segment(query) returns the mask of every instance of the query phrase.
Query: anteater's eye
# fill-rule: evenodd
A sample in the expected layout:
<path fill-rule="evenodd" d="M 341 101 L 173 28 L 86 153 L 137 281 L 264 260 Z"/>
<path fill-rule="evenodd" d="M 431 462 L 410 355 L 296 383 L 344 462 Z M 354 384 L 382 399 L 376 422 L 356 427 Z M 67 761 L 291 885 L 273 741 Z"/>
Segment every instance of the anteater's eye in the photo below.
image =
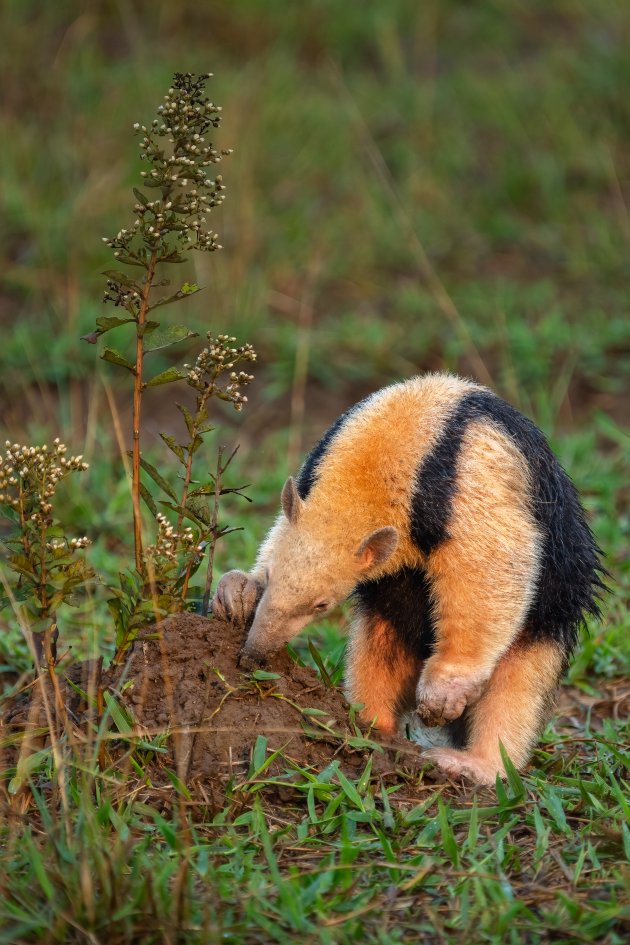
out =
<path fill-rule="evenodd" d="M 317 612 L 323 612 L 329 608 L 329 602 L 325 601 L 320 601 L 314 605 L 314 610 Z"/>

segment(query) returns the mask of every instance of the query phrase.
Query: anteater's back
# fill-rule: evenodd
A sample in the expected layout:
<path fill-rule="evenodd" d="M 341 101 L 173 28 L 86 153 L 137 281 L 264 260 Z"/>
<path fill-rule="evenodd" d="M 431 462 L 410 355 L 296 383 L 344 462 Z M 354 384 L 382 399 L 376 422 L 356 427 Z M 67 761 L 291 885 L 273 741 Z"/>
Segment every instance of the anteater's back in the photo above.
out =
<path fill-rule="evenodd" d="M 318 502 L 331 514 L 340 502 L 354 507 L 354 515 L 365 517 L 365 526 L 378 524 L 384 514 L 400 529 L 402 517 L 420 563 L 453 539 L 449 529 L 466 488 L 477 492 L 476 521 L 469 523 L 473 533 L 486 527 L 497 505 L 496 484 L 502 478 L 514 492 L 514 517 L 522 511 L 531 518 L 540 535 L 537 581 L 525 622 L 525 630 L 533 638 L 554 637 L 567 652 L 574 646 L 579 625 L 585 614 L 599 614 L 595 596 L 602 587 L 599 551 L 587 523 L 574 486 L 551 451 L 543 434 L 527 418 L 487 389 L 453 376 L 436 373 L 387 387 L 342 414 L 308 456 L 297 480 L 300 497 Z M 485 515 L 479 497 L 486 499 Z M 464 483 L 462 476 L 475 481 Z"/>

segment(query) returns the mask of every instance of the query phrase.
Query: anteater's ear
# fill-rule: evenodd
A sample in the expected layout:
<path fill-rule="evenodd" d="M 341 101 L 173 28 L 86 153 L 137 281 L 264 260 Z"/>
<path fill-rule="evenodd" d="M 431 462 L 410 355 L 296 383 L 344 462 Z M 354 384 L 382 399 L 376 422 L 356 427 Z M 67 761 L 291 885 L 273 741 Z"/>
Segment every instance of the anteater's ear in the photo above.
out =
<path fill-rule="evenodd" d="M 281 502 L 284 513 L 291 524 L 295 524 L 299 518 L 303 505 L 303 501 L 298 494 L 297 487 L 293 478 L 289 477 L 283 487 L 281 495 Z"/>
<path fill-rule="evenodd" d="M 398 532 L 395 527 L 387 526 L 374 531 L 364 538 L 355 553 L 355 557 L 363 570 L 369 569 L 385 562 L 395 551 L 398 545 Z"/>

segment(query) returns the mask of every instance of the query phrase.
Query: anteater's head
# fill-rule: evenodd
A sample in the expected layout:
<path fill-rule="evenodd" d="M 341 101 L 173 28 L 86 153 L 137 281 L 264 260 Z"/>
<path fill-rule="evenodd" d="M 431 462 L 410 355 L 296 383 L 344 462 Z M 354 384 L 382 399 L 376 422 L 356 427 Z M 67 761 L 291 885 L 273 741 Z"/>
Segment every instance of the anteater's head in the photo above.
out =
<path fill-rule="evenodd" d="M 286 522 L 276 533 L 267 565 L 266 586 L 258 606 L 243 652 L 246 657 L 259 660 L 281 647 L 313 619 L 323 614 L 349 595 L 356 585 L 377 572 L 394 553 L 398 544 L 398 530 L 391 526 L 381 527 L 364 535 L 358 534 L 345 516 L 343 522 L 335 520 L 334 509 L 317 508 L 311 503 L 305 503 L 300 497 L 294 480 L 289 477 L 282 491 L 281 500 Z"/>

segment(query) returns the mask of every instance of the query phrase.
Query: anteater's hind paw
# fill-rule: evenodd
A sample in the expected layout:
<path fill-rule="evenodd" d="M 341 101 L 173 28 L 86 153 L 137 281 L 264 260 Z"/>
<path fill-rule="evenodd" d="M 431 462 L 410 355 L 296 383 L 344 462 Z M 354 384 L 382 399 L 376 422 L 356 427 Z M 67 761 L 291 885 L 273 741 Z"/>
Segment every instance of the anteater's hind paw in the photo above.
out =
<path fill-rule="evenodd" d="M 212 612 L 214 616 L 244 625 L 255 610 L 261 595 L 262 587 L 247 574 L 238 570 L 233 570 L 226 573 L 219 582 L 212 605 Z"/>
<path fill-rule="evenodd" d="M 464 750 L 441 748 L 433 748 L 423 752 L 422 757 L 431 761 L 441 773 L 446 775 L 453 780 L 464 780 L 481 785 L 495 785 L 497 773 L 501 777 L 505 776 L 503 768 L 498 766 L 496 762 L 492 762 L 475 756 Z"/>
<path fill-rule="evenodd" d="M 458 719 L 467 707 L 475 703 L 480 697 L 487 681 L 487 675 L 448 671 L 441 668 L 439 663 L 433 663 L 431 658 L 427 662 L 421 676 L 417 691 L 417 711 L 423 723 L 428 726 L 440 726 Z"/>

